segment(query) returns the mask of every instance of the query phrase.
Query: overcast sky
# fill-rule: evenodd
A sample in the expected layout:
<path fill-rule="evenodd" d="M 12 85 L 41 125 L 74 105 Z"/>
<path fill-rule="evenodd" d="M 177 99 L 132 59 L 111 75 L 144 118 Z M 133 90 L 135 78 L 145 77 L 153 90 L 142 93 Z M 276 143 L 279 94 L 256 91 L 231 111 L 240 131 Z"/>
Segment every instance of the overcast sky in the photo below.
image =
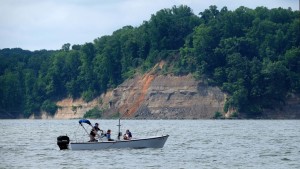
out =
<path fill-rule="evenodd" d="M 121 28 L 126 25 L 139 26 L 145 21 L 149 20 L 151 16 L 161 9 L 170 8 L 175 5 L 177 6 L 183 4 L 192 8 L 194 13 L 197 14 L 212 5 L 216 5 L 220 9 L 226 5 L 231 11 L 241 6 L 249 7 L 253 9 L 258 6 L 265 6 L 269 8 L 276 8 L 281 7 L 286 8 L 290 7 L 294 10 L 299 10 L 299 0 L 209 0 L 119 0 L 0 0 L 0 49 L 7 48 L 13 48 L 18 47 L 29 50 L 52 49 L 60 49 L 62 45 L 66 43 L 75 44 L 83 44 L 87 42 L 92 42 L 96 38 L 105 35 L 111 35 L 113 31 Z"/>

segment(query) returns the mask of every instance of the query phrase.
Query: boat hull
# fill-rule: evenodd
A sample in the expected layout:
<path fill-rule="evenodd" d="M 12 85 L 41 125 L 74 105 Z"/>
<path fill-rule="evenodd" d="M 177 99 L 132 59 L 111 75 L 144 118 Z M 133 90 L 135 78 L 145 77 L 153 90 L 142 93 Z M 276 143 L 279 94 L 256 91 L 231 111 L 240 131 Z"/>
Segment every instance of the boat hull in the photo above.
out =
<path fill-rule="evenodd" d="M 109 141 L 93 142 L 81 142 L 83 143 L 75 142 L 70 142 L 69 147 L 72 150 L 98 150 L 114 148 L 133 148 L 137 149 L 142 148 L 162 148 L 164 145 L 169 135 L 162 135 L 164 136 L 160 136 L 145 138 L 140 139 L 124 140 Z"/>

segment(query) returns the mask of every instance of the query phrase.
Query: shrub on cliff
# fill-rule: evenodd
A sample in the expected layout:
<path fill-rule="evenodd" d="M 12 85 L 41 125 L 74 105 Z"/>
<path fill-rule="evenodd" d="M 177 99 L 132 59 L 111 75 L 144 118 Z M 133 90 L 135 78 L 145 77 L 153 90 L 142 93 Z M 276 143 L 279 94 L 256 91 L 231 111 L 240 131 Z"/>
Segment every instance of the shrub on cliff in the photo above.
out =
<path fill-rule="evenodd" d="M 94 108 L 88 111 L 84 114 L 84 118 L 93 118 L 94 119 L 101 118 L 102 114 L 102 112 L 98 107 L 94 107 Z"/>
<path fill-rule="evenodd" d="M 216 111 L 213 118 L 215 119 L 219 119 L 223 118 L 223 116 L 221 112 L 217 111 Z"/>

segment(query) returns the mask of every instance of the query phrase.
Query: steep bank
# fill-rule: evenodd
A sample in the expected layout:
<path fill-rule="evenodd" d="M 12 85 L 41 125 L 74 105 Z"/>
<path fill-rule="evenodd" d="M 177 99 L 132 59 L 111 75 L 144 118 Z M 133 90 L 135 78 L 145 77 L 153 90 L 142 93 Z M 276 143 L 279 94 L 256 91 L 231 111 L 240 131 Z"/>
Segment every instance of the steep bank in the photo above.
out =
<path fill-rule="evenodd" d="M 186 76 L 175 76 L 151 75 L 147 74 L 143 76 L 139 76 L 124 83 L 114 90 L 112 95 L 110 95 L 110 108 L 105 111 L 104 117 L 108 117 L 113 116 L 113 113 L 118 112 L 122 113 L 128 111 L 124 116 L 128 118 L 173 119 L 194 119 L 203 118 L 205 119 L 213 117 L 216 111 L 222 112 L 226 96 L 225 94 L 215 87 L 210 87 L 200 82 L 195 81 L 190 75 Z"/>
<path fill-rule="evenodd" d="M 215 87 L 210 87 L 200 82 L 195 81 L 190 75 L 186 76 L 167 76 L 147 74 L 143 76 L 137 76 L 133 79 L 127 81 L 112 91 L 106 93 L 88 104 L 80 100 L 65 99 L 57 103 L 61 108 L 60 108 L 53 118 L 59 119 L 82 118 L 85 112 L 97 106 L 104 110 L 103 118 L 110 118 L 116 116 L 117 112 L 123 113 L 127 111 L 123 118 L 154 119 L 208 119 L 213 117 L 216 111 L 222 112 L 226 96 L 225 94 Z"/>
<path fill-rule="evenodd" d="M 40 114 L 42 115 L 38 116 L 31 115 L 30 119 L 73 119 L 82 118 L 87 111 L 97 106 L 98 106 L 97 98 L 90 102 L 85 102 L 81 99 L 77 99 L 75 100 L 71 98 L 66 98 L 56 103 L 59 108 L 58 109 L 54 116 L 51 116 L 45 112 L 41 112 Z"/>
<path fill-rule="evenodd" d="M 194 79 L 191 75 L 185 76 L 168 76 L 147 74 L 143 76 L 139 75 L 132 79 L 128 80 L 115 89 L 106 93 L 95 99 L 92 102 L 86 103 L 82 100 L 75 100 L 68 98 L 57 103 L 61 107 L 57 112 L 54 117 L 56 119 L 82 118 L 85 112 L 97 106 L 104 111 L 102 115 L 103 118 L 110 118 L 118 116 L 118 112 L 122 114 L 128 110 L 127 114 L 124 114 L 124 118 L 149 119 L 209 119 L 213 117 L 216 111 L 223 112 L 223 108 L 226 98 L 226 94 L 216 87 L 212 87 L 208 86 L 202 82 L 196 81 Z M 292 95 L 288 99 L 285 106 L 280 109 L 270 110 L 265 110 L 262 117 L 268 119 L 300 119 L 300 97 Z M 42 118 L 52 118 L 43 114 Z"/>
<path fill-rule="evenodd" d="M 226 94 L 222 92 L 219 88 L 206 85 L 204 82 L 195 80 L 191 75 L 182 76 L 162 75 L 155 73 L 158 68 L 162 69 L 163 63 L 159 63 L 151 71 L 143 75 L 137 75 L 133 78 L 127 80 L 116 88 L 102 95 L 87 104 L 82 99 L 74 100 L 69 98 L 56 103 L 60 108 L 56 113 L 54 117 L 56 119 L 82 118 L 85 113 L 92 108 L 97 107 L 103 110 L 102 118 L 112 118 L 119 117 L 120 113 L 124 118 L 147 119 L 210 119 L 214 117 L 216 112 L 220 112 L 226 117 L 231 117 L 223 111 L 226 98 Z M 281 109 L 265 110 L 261 118 L 272 119 L 300 119 L 300 96 L 291 95 L 287 100 L 285 105 Z M 49 116 L 44 115 L 40 118 L 49 118 Z"/>
<path fill-rule="evenodd" d="M 196 81 L 191 75 L 183 76 L 159 75 L 157 72 L 162 69 L 165 63 L 161 61 L 159 64 L 155 65 L 151 71 L 143 75 L 138 75 L 133 78 L 126 81 L 111 92 L 109 92 L 101 97 L 103 103 L 100 107 L 104 110 L 103 117 L 108 118 L 116 116 L 116 112 L 122 113 L 124 118 L 151 119 L 208 119 L 213 117 L 216 111 L 222 112 L 226 96 L 221 90 L 215 87 L 206 86 L 203 82 Z"/>
<path fill-rule="evenodd" d="M 60 107 L 54 117 L 54 118 L 59 119 L 63 119 L 78 118 L 82 118 L 87 111 L 93 108 L 98 105 L 97 100 L 98 99 L 94 99 L 93 101 L 87 103 L 85 102 L 81 99 L 74 100 L 70 98 L 57 102 L 59 103 L 56 104 Z"/>
<path fill-rule="evenodd" d="M 153 119 L 211 119 L 217 111 L 222 113 L 226 95 L 221 90 L 216 87 L 212 87 L 208 86 L 202 82 L 195 80 L 191 75 L 183 76 L 159 75 L 154 73 L 158 68 L 162 69 L 164 62 L 159 63 L 151 71 L 143 75 L 137 75 L 133 78 L 126 81 L 113 90 L 106 93 L 97 98 L 90 103 L 86 103 L 81 100 L 66 99 L 59 102 L 57 104 L 60 108 L 53 118 L 58 119 L 81 118 L 85 112 L 97 106 L 103 111 L 102 117 L 107 118 L 118 117 L 120 112 L 124 118 Z"/>

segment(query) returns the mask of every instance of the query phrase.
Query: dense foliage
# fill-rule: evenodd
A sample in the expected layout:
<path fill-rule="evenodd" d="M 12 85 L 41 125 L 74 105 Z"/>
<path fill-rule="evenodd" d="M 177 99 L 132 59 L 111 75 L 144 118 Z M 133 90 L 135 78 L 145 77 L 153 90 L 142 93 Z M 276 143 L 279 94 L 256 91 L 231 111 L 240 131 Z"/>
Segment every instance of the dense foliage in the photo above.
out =
<path fill-rule="evenodd" d="M 192 35 L 186 39 L 186 43 L 180 50 L 181 54 L 181 58 L 177 66 L 178 68 L 177 73 L 182 73 L 195 72 L 196 77 L 209 78 L 209 84 L 220 86 L 222 90 L 230 94 L 223 111 L 233 108 L 238 112 L 246 113 L 250 117 L 257 116 L 262 112 L 264 108 L 273 108 L 285 104 L 286 96 L 290 93 L 300 93 L 300 15 L 299 11 L 293 11 L 289 9 L 278 8 L 269 10 L 264 7 L 259 7 L 254 10 L 245 7 L 241 7 L 233 11 L 228 11 L 226 6 L 219 11 L 216 6 L 212 6 L 200 14 L 201 24 L 196 27 Z"/>
<path fill-rule="evenodd" d="M 66 97 L 81 98 L 89 101 L 110 88 L 114 88 L 128 78 L 132 77 L 138 68 L 145 72 L 160 60 L 168 60 L 170 67 L 169 71 L 179 75 L 193 73 L 196 77 L 206 79 L 210 84 L 219 86 L 230 95 L 224 109 L 234 108 L 239 112 L 246 113 L 251 116 L 258 116 L 262 109 L 284 104 L 285 99 L 288 93 L 300 93 L 300 50 L 299 11 L 279 8 L 270 10 L 261 6 L 253 10 L 243 7 L 230 11 L 225 7 L 219 11 L 215 5 L 199 13 L 199 17 L 192 12 L 191 8 L 184 6 L 175 7 L 161 10 L 138 27 L 126 26 L 116 31 L 111 35 L 98 38 L 91 43 L 80 45 L 63 44 L 61 50 L 53 51 L 42 50 L 32 52 L 17 48 L 0 50 L 0 115 L 15 117 L 19 116 L 28 117 L 33 113 L 37 113 L 43 110 L 53 113 L 57 108 L 53 102 Z"/>

